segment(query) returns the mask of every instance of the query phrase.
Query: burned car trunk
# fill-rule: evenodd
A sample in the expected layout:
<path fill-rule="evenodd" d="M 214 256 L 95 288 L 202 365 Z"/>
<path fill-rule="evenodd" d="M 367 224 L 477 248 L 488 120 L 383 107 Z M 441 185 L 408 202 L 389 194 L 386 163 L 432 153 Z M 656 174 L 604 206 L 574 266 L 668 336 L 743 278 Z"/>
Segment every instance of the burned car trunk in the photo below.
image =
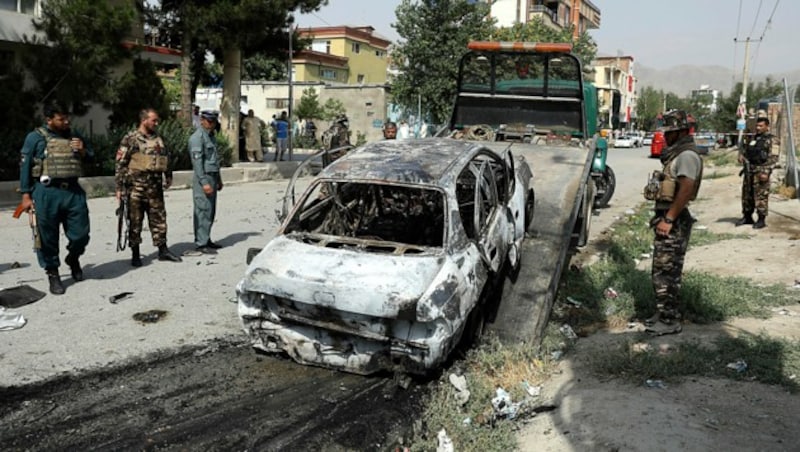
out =
<path fill-rule="evenodd" d="M 274 239 L 253 259 L 237 288 L 240 317 L 254 347 L 269 352 L 284 352 L 299 362 L 364 374 L 384 370 L 423 373 L 440 365 L 458 342 L 471 315 L 475 311 L 487 282 L 508 262 L 510 252 L 524 233 L 525 203 L 532 173 L 524 161 L 477 144 L 449 139 L 431 139 L 408 142 L 396 141 L 375 143 L 356 149 L 324 169 L 294 204 Z"/>

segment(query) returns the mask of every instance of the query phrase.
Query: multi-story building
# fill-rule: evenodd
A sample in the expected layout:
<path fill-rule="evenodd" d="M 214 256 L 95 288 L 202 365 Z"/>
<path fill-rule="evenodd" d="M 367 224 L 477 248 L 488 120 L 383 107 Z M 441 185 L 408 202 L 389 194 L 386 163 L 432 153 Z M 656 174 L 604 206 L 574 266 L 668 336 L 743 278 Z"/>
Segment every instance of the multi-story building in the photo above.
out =
<path fill-rule="evenodd" d="M 601 20 L 600 9 L 588 0 L 491 0 L 491 16 L 497 20 L 497 26 L 509 27 L 517 23 L 526 23 L 536 18 L 540 18 L 544 24 L 555 29 L 562 29 L 573 27 L 573 33 L 576 37 L 590 29 L 599 28 Z"/>
<path fill-rule="evenodd" d="M 311 39 L 311 49 L 297 52 L 292 62 L 293 81 L 302 82 L 320 82 L 358 85 L 369 84 L 383 84 L 387 82 L 388 56 L 390 41 L 375 34 L 372 26 L 355 27 L 345 26 L 333 26 L 301 29 L 297 31 L 302 38 Z"/>
<path fill-rule="evenodd" d="M 718 101 L 720 97 L 720 90 L 710 89 L 710 85 L 701 85 L 699 89 L 691 91 L 691 98 L 698 101 L 698 103 L 706 108 L 709 113 L 715 113 L 718 109 Z"/>
<path fill-rule="evenodd" d="M 636 79 L 634 75 L 634 58 L 630 56 L 618 56 L 614 57 L 597 57 L 593 63 L 594 71 L 594 84 L 598 88 L 599 106 L 599 114 L 601 121 L 606 127 L 614 129 L 625 129 L 634 127 L 636 115 Z"/>

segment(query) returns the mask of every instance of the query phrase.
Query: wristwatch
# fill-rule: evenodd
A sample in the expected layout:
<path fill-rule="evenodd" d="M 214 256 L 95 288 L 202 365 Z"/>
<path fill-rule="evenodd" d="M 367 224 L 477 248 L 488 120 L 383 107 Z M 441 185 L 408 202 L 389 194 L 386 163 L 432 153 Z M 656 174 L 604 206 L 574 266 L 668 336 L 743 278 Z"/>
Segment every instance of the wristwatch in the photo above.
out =
<path fill-rule="evenodd" d="M 674 220 L 666 216 L 664 216 L 663 219 L 664 222 L 668 224 L 673 224 Z"/>

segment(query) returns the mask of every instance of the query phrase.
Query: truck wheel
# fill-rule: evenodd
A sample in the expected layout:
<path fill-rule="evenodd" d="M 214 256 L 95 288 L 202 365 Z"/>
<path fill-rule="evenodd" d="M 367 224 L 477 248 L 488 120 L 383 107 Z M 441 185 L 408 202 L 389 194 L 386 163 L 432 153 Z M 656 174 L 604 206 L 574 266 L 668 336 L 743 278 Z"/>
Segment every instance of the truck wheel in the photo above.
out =
<path fill-rule="evenodd" d="M 608 206 L 608 204 L 614 193 L 616 184 L 615 179 L 615 174 L 610 166 L 607 165 L 601 177 L 594 180 L 596 186 L 597 194 L 594 199 L 593 206 L 596 208 L 603 208 Z"/>

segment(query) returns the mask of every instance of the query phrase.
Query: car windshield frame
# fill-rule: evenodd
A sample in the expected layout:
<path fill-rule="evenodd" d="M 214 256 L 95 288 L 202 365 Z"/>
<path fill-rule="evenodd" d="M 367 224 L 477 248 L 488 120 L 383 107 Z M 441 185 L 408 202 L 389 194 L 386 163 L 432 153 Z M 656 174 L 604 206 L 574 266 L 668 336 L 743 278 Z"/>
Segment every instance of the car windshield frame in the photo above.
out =
<path fill-rule="evenodd" d="M 292 209 L 280 233 L 284 235 L 323 236 L 329 239 L 340 238 L 346 241 L 366 241 L 378 243 L 403 245 L 427 249 L 446 249 L 450 232 L 449 203 L 447 192 L 440 186 L 429 184 L 413 184 L 388 181 L 349 179 L 319 178 L 312 182 Z M 439 217 L 430 218 L 426 216 L 438 211 Z"/>

